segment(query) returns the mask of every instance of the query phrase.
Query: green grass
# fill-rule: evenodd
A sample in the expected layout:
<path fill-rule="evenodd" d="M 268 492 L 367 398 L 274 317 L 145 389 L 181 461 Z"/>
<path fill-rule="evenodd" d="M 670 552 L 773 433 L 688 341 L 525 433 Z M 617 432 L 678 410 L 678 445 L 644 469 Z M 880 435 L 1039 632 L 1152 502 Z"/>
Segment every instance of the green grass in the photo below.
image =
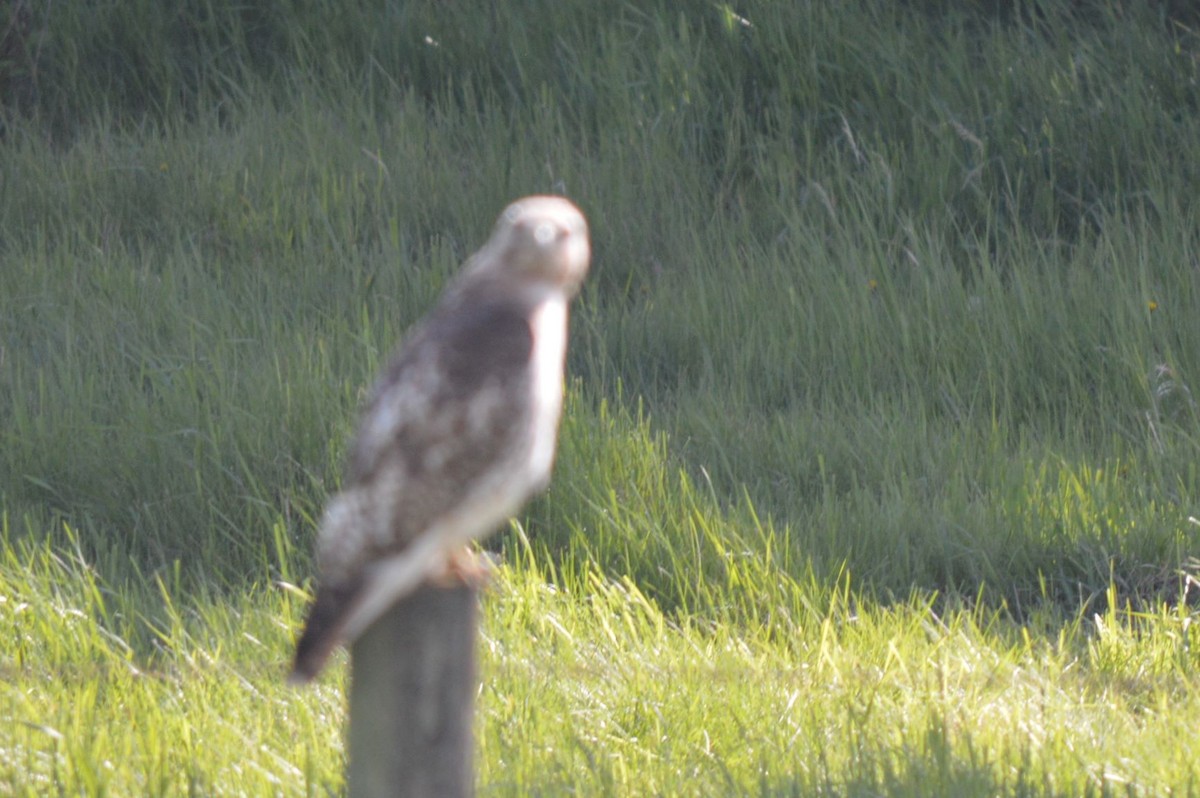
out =
<path fill-rule="evenodd" d="M 482 642 L 484 685 L 478 702 L 481 794 L 1038 795 L 1187 794 L 1196 790 L 1196 666 L 1186 608 L 1138 612 L 1116 606 L 1087 620 L 1045 607 L 1025 625 L 977 607 L 935 608 L 932 600 L 915 596 L 888 606 L 858 600 L 849 579 L 831 587 L 776 574 L 771 618 L 748 623 L 716 608 L 708 619 L 667 614 L 628 578 L 609 578 L 593 568 L 570 577 L 550 573 L 525 549 L 500 570 L 485 602 Z M 313 689 L 289 690 L 280 681 L 280 657 L 304 608 L 301 595 L 286 586 L 265 584 L 234 597 L 190 594 L 180 607 L 166 582 L 109 587 L 71 546 L 24 545 L 9 551 L 0 567 L 0 631 L 8 642 L 1 710 L 15 721 L 0 732 L 0 783 L 14 794 L 323 794 L 340 786 L 343 669 L 337 667 Z"/>
<path fill-rule="evenodd" d="M 1191 636 L 1200 540 L 1200 335 L 1195 151 L 1200 151 L 1200 72 L 1195 21 L 1144 5 L 1042 3 L 991 13 L 980 4 L 698 4 L 540 3 L 480 16 L 461 4 L 409 3 L 399 17 L 374 6 L 184 4 L 174 12 L 147 0 L 104 8 L 1 11 L 0 78 L 0 346 L 0 791 L 21 794 L 337 793 L 341 788 L 342 667 L 308 691 L 284 690 L 281 673 L 306 602 L 315 520 L 336 482 L 355 411 L 378 366 L 513 196 L 565 190 L 593 223 L 595 270 L 573 315 L 569 400 L 554 483 L 513 528 L 488 541 L 503 562 L 485 606 L 478 768 L 481 794 L 1182 795 L 1200 793 L 1194 721 L 1200 689 Z"/>

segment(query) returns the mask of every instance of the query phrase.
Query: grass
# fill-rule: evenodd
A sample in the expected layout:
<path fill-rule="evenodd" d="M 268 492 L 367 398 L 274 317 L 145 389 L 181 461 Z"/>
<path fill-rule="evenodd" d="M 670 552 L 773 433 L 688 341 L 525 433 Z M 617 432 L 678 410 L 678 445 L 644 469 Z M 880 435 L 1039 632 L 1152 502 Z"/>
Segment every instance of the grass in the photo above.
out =
<path fill-rule="evenodd" d="M 482 647 L 485 682 L 479 697 L 481 794 L 556 794 L 993 795 L 1187 794 L 1195 790 L 1195 654 L 1185 607 L 1140 613 L 1116 606 L 1091 618 L 1063 616 L 1048 605 L 1025 625 L 975 606 L 937 611 L 930 599 L 916 596 L 886 606 L 860 602 L 849 579 L 831 588 L 811 581 L 778 584 L 773 608 L 787 617 L 759 623 L 667 615 L 628 578 L 612 579 L 593 569 L 573 578 L 547 572 L 527 548 L 500 571 L 485 604 Z M 14 794 L 323 794 L 341 785 L 342 670 L 338 668 L 312 689 L 298 692 L 282 685 L 278 652 L 286 649 L 305 602 L 299 592 L 268 584 L 233 598 L 187 595 L 188 607 L 177 606 L 166 583 L 111 587 L 71 548 L 24 544 L 0 565 L 4 639 L 12 641 L 1 705 L 14 722 L 0 735 L 0 783 Z M 152 622 L 141 613 L 161 603 Z"/>
<path fill-rule="evenodd" d="M 724 6 L 557 3 L 477 17 L 456 5 L 408 3 L 402 20 L 370 5 L 351 15 L 315 4 L 187 4 L 170 14 L 149 0 L 106 9 L 5 12 L 0 79 L 8 87 L 0 152 L 0 720 L 0 785 L 13 794 L 338 793 L 341 784 L 342 668 L 308 692 L 285 691 L 280 675 L 306 601 L 315 518 L 337 478 L 354 413 L 375 370 L 513 196 L 566 190 L 592 220 L 596 267 L 573 318 L 569 400 L 554 485 L 514 527 L 488 542 L 504 562 L 485 605 L 478 769 L 482 794 L 1185 795 L 1200 792 L 1194 729 L 1198 681 L 1190 630 L 1196 587 L 1200 342 L 1195 190 L 1200 88 L 1194 20 L 1116 4 L 912 8 L 883 3 Z"/>

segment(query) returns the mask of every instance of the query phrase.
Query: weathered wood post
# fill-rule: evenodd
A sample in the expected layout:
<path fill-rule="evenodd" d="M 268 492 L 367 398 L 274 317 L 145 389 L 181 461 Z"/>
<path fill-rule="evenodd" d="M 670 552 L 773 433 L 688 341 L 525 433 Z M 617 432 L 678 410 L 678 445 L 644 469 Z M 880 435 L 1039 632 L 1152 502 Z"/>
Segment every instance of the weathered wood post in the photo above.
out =
<path fill-rule="evenodd" d="M 476 645 L 479 610 L 479 586 L 473 583 L 444 587 L 425 585 L 398 603 L 370 627 L 352 644 L 348 744 L 348 791 L 351 798 L 461 798 L 474 795 L 473 738 L 472 729 L 475 696 L 478 690 Z"/>

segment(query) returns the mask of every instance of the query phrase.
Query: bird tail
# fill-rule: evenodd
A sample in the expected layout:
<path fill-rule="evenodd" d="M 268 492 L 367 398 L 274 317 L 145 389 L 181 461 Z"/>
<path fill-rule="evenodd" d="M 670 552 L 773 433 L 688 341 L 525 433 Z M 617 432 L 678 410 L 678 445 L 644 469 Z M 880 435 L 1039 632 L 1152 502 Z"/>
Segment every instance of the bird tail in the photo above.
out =
<path fill-rule="evenodd" d="M 412 592 L 436 569 L 438 554 L 444 550 L 435 535 L 423 535 L 407 548 L 366 567 L 355 579 L 318 587 L 317 596 L 308 616 L 304 630 L 298 642 L 292 670 L 288 678 L 289 684 L 304 684 L 315 678 L 336 646 L 341 643 L 349 645 L 376 620 L 401 599 Z"/>
<path fill-rule="evenodd" d="M 334 649 L 342 640 L 349 611 L 361 598 L 365 585 L 361 581 L 357 583 L 319 586 L 316 599 L 309 612 L 303 632 L 297 643 L 292 669 L 287 680 L 289 684 L 297 685 L 306 684 L 316 677 Z"/>
<path fill-rule="evenodd" d="M 426 533 L 419 537 L 408 548 L 385 557 L 368 567 L 370 589 L 363 592 L 362 598 L 349 608 L 343 629 L 346 642 L 352 642 L 392 606 L 412 592 L 428 577 L 436 573 L 439 566 L 444 564 L 445 549 L 438 535 Z"/>

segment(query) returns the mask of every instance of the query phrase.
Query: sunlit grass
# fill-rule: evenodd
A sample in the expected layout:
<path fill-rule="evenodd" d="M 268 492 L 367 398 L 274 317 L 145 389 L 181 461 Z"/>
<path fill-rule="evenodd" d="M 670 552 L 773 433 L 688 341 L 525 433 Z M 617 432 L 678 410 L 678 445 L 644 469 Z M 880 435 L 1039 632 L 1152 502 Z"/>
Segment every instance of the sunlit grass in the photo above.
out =
<path fill-rule="evenodd" d="M 6 720 L 0 733 L 0 783 L 8 794 L 148 795 L 270 793 L 286 785 L 289 794 L 341 781 L 339 720 L 341 713 L 341 693 L 333 680 L 301 698 L 280 683 L 278 658 L 300 601 L 269 584 L 233 598 L 172 591 L 162 579 L 110 586 L 73 545 L 77 536 L 69 530 L 61 547 L 25 545 L 6 547 L 0 567 L 0 632 L 7 641 L 1 662 L 0 712 Z"/>
<path fill-rule="evenodd" d="M 508 558 L 485 597 L 481 647 L 483 683 L 477 717 L 481 792 L 496 795 L 565 794 L 1075 795 L 1120 793 L 1159 794 L 1195 788 L 1200 769 L 1189 752 L 1200 740 L 1193 718 L 1200 707 L 1189 613 L 1180 604 L 1133 612 L 1112 597 L 1107 611 L 1086 620 L 1044 609 L 1023 624 L 981 609 L 913 597 L 884 606 L 857 600 L 849 579 L 828 587 L 763 570 L 776 583 L 727 589 L 732 606 L 743 591 L 767 590 L 797 610 L 786 622 L 751 623 L 716 608 L 703 620 L 666 613 L 629 579 L 609 579 L 597 570 L 554 580 L 526 549 Z M 7 722 L 0 730 L 0 783 L 10 794 L 323 794 L 341 789 L 342 659 L 310 690 L 287 689 L 279 677 L 303 599 L 275 584 L 235 597 L 169 595 L 159 583 L 112 591 L 75 551 L 44 546 L 8 553 L 0 569 L 0 630 L 7 644 L 0 701 Z"/>

